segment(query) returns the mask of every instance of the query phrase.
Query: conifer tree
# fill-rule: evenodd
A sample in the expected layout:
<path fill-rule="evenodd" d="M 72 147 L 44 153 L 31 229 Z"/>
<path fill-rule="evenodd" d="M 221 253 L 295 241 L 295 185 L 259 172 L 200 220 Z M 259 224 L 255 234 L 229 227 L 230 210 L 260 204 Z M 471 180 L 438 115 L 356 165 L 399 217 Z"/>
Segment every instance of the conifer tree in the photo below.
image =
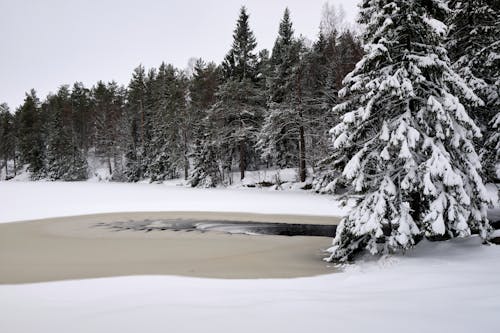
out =
<path fill-rule="evenodd" d="M 448 46 L 450 57 L 453 63 L 453 67 L 459 74 L 463 76 L 468 84 L 483 101 L 485 105 L 471 106 L 471 115 L 483 132 L 483 138 L 476 141 L 476 149 L 479 150 L 487 178 L 494 182 L 500 181 L 500 140 L 498 120 L 500 116 L 500 2 L 495 0 L 477 0 L 463 1 L 453 0 L 448 2 L 453 12 L 449 19 L 450 25 L 450 31 L 448 37 Z"/>
<path fill-rule="evenodd" d="M 188 182 L 190 186 L 206 188 L 215 187 L 222 183 L 222 177 L 219 165 L 220 157 L 218 154 L 217 145 L 214 139 L 213 128 L 209 127 L 207 122 L 203 121 L 202 125 L 198 127 L 201 130 L 194 143 L 195 149 L 191 156 L 193 160 L 193 168 L 190 174 L 189 180 Z"/>
<path fill-rule="evenodd" d="M 137 181 L 141 179 L 144 173 L 142 160 L 145 150 L 145 118 L 147 118 L 144 105 L 146 101 L 146 73 L 144 67 L 140 64 L 134 71 L 128 87 L 127 102 L 126 109 L 127 109 L 128 135 L 128 139 L 126 151 L 126 173 L 125 177 L 130 181 Z"/>
<path fill-rule="evenodd" d="M 330 193 L 344 190 L 342 182 L 331 183 L 338 177 L 339 172 L 330 166 L 332 161 L 330 154 L 331 142 L 328 134 L 332 124 L 340 123 L 340 115 L 331 111 L 333 107 L 341 102 L 338 94 L 342 86 L 342 82 L 346 75 L 353 70 L 356 64 L 361 58 L 363 54 L 361 43 L 351 30 L 344 30 L 339 36 L 336 30 L 330 30 L 330 34 L 326 34 L 323 29 L 317 41 L 310 52 L 305 57 L 306 82 L 304 84 L 304 102 L 308 114 L 310 130 L 313 134 L 310 140 L 311 151 L 310 162 L 312 166 L 316 167 L 313 184 L 316 191 L 324 193 Z"/>
<path fill-rule="evenodd" d="M 94 117 L 95 149 L 96 156 L 100 158 L 107 165 L 110 178 L 122 178 L 123 169 L 121 156 L 124 150 L 122 146 L 121 138 L 122 130 L 122 119 L 124 111 L 125 95 L 125 90 L 113 81 L 107 84 L 101 81 L 99 81 L 92 91 L 94 113 Z"/>
<path fill-rule="evenodd" d="M 254 148 L 257 135 L 261 125 L 264 105 L 263 92 L 260 88 L 259 80 L 262 79 L 257 71 L 258 66 L 257 57 L 254 51 L 257 44 L 254 35 L 249 26 L 249 17 L 244 6 L 242 7 L 233 36 L 233 44 L 222 65 L 225 82 L 221 85 L 217 94 L 217 102 L 209 113 L 210 122 L 217 124 L 219 131 L 216 136 L 220 147 L 225 150 L 222 154 L 231 157 L 225 166 L 226 172 L 230 172 L 233 156 L 237 157 L 241 180 L 245 177 L 245 172 L 252 163 L 258 158 Z"/>
<path fill-rule="evenodd" d="M 76 141 L 76 136 L 73 131 L 73 120 L 71 106 L 70 93 L 67 86 L 62 86 L 59 90 L 56 95 L 49 96 L 44 106 L 47 109 L 49 122 L 48 127 L 47 142 L 46 165 L 46 171 L 47 177 L 53 180 L 75 181 L 79 180 L 83 180 L 87 178 L 87 162 L 84 156 L 77 146 Z"/>
<path fill-rule="evenodd" d="M 154 181 L 162 181 L 168 179 L 172 179 L 178 177 L 178 170 L 183 167 L 184 159 L 179 122 L 179 118 L 186 106 L 185 101 L 186 89 L 185 80 L 172 65 L 167 65 L 163 63 L 160 67 L 155 81 L 154 90 L 156 105 L 153 111 L 152 122 L 152 134 L 149 149 L 149 158 L 147 175 Z"/>
<path fill-rule="evenodd" d="M 249 16 L 245 7 L 241 7 L 236 27 L 233 33 L 233 41 L 232 46 L 225 58 L 222 65 L 224 74 L 226 79 L 232 79 L 243 80 L 247 78 L 254 79 L 257 75 L 256 70 L 257 56 L 254 51 L 257 45 L 256 39 L 253 32 L 250 28 L 249 23 Z"/>
<path fill-rule="evenodd" d="M 0 159 L 3 163 L 3 166 L 5 170 L 5 179 L 8 179 L 10 177 L 9 172 L 9 161 L 14 160 L 15 158 L 15 137 L 14 120 L 14 116 L 10 113 L 8 105 L 3 102 L 0 106 Z M 14 174 L 16 170 L 12 170 L 12 174 Z"/>
<path fill-rule="evenodd" d="M 215 136 L 215 124 L 211 123 L 207 118 L 208 112 L 215 102 L 215 96 L 220 80 L 220 71 L 215 64 L 211 63 L 207 65 L 200 59 L 195 64 L 194 70 L 189 89 L 189 107 L 190 117 L 192 121 L 193 141 L 193 150 L 190 156 L 193 164 L 189 177 L 188 183 L 193 187 L 215 187 L 221 183 L 222 179 L 219 166 L 220 157 L 218 151 Z"/>
<path fill-rule="evenodd" d="M 71 91 L 71 105 L 73 116 L 73 123 L 77 147 L 82 150 L 83 154 L 86 156 L 93 143 L 94 134 L 93 131 L 93 116 L 94 118 L 90 89 L 86 88 L 80 81 L 73 84 Z"/>
<path fill-rule="evenodd" d="M 31 173 L 32 179 L 38 179 L 44 176 L 45 170 L 44 159 L 45 161 L 45 147 L 40 106 L 40 102 L 33 88 L 26 96 L 24 102 L 16 112 L 17 116 L 19 119 L 19 131 L 18 135 L 21 163 L 28 165 L 28 169 Z"/>
<path fill-rule="evenodd" d="M 486 215 L 488 197 L 480 175 L 481 165 L 472 140 L 480 135 L 480 130 L 471 119 L 460 101 L 464 100 L 471 104 L 479 104 L 480 100 L 467 86 L 463 79 L 452 70 L 443 42 L 447 27 L 442 23 L 447 13 L 442 1 L 394 0 L 364 0 L 361 6 L 360 23 L 366 26 L 364 37 L 367 53 L 345 80 L 346 87 L 340 92 L 347 100 L 333 109 L 343 114 L 341 123 L 332 128 L 335 165 L 342 173 L 341 178 L 352 185 L 344 199 L 353 199 L 355 206 L 339 225 L 329 260 L 344 261 L 366 248 L 373 254 L 410 249 L 423 237 L 464 237 L 477 230 L 484 239 L 488 236 L 489 228 Z"/>
<path fill-rule="evenodd" d="M 280 23 L 278 34 L 269 63 L 271 68 L 268 83 L 269 100 L 263 126 L 260 133 L 258 145 L 263 154 L 263 158 L 272 158 L 280 168 L 298 166 L 299 154 L 299 132 L 300 120 L 297 113 L 297 71 L 300 59 L 300 43 L 294 39 L 290 13 L 287 7 Z"/>

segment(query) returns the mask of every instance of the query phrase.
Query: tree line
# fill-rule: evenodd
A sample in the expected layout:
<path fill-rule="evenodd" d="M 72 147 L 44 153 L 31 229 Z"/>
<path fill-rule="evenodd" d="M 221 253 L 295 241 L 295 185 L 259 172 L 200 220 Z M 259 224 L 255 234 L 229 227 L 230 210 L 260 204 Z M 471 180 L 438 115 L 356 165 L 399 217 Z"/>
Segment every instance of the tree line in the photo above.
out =
<path fill-rule="evenodd" d="M 233 44 L 221 64 L 207 63 L 200 59 L 194 62 L 191 71 L 181 70 L 163 62 L 158 68 L 145 69 L 142 65 L 136 68 L 127 87 L 101 81 L 89 88 L 78 82 L 70 86 L 64 85 L 41 101 L 34 90 L 27 93 L 23 104 L 12 115 L 4 103 L 1 112 L 1 129 L 0 164 L 7 178 L 14 176 L 23 166 L 28 166 L 32 179 L 83 180 L 89 177 L 88 161 L 97 160 L 105 165 L 112 180 L 133 182 L 148 179 L 154 182 L 183 177 L 193 186 L 210 187 L 232 183 L 233 171 L 239 171 L 239 178 L 244 179 L 246 171 L 270 167 L 297 168 L 303 182 L 308 171 L 318 166 L 328 153 L 329 139 L 327 134 L 336 117 L 329 111 L 338 101 L 337 91 L 341 89 L 343 77 L 352 70 L 363 53 L 361 43 L 353 31 L 341 28 L 334 8 L 326 6 L 318 39 L 313 42 L 295 34 L 288 8 L 284 13 L 273 49 L 257 51 L 257 42 L 251 29 L 247 10 L 242 7 L 233 34 Z"/>

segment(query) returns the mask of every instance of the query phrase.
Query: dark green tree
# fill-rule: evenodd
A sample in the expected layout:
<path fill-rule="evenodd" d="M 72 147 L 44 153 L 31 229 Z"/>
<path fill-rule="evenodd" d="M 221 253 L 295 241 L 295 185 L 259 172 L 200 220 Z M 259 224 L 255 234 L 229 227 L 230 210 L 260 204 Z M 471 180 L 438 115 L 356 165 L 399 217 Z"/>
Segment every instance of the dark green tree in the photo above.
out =
<path fill-rule="evenodd" d="M 111 178 L 119 179 L 123 178 L 124 168 L 122 156 L 125 150 L 123 139 L 124 128 L 123 121 L 124 116 L 125 92 L 124 88 L 119 86 L 116 82 L 111 82 L 106 84 L 100 80 L 92 90 L 92 103 L 94 110 L 93 125 L 95 156 L 107 165 L 108 171 Z"/>
<path fill-rule="evenodd" d="M 3 166 L 5 170 L 5 179 L 10 179 L 9 169 L 9 165 L 8 165 L 10 161 L 14 162 L 15 156 L 15 139 L 14 116 L 10 112 L 8 105 L 3 102 L 0 106 L 0 159 L 3 163 Z M 15 175 L 15 170 L 12 170 L 12 175 Z"/>
<path fill-rule="evenodd" d="M 32 179 L 38 179 L 44 176 L 45 172 L 44 164 L 45 158 L 45 144 L 44 139 L 42 115 L 40 107 L 40 102 L 33 88 L 26 96 L 24 102 L 16 112 L 18 119 L 18 132 L 20 156 L 21 163 L 28 165 L 28 169 L 31 173 Z"/>
<path fill-rule="evenodd" d="M 207 119 L 208 112 L 212 107 L 216 100 L 216 93 L 221 80 L 221 70 L 213 63 L 206 64 L 200 59 L 195 63 L 193 75 L 191 79 L 189 90 L 189 110 L 192 127 L 192 136 L 193 144 L 192 151 L 190 156 L 192 160 L 192 168 L 189 175 L 189 184 L 193 187 L 214 187 L 222 183 L 222 177 L 219 166 L 220 160 L 220 156 L 215 136 L 216 126 L 217 125 Z"/>
<path fill-rule="evenodd" d="M 94 136 L 93 128 L 94 117 L 91 94 L 89 89 L 84 86 L 80 81 L 73 84 L 71 91 L 70 100 L 73 116 L 73 125 L 76 138 L 77 147 L 82 150 L 83 154 L 87 155 L 89 150 L 94 144 L 93 140 Z"/>
<path fill-rule="evenodd" d="M 289 10 L 286 9 L 280 24 L 277 38 L 275 42 L 270 60 L 270 71 L 268 79 L 268 108 L 266 112 L 263 126 L 259 134 L 258 146 L 262 153 L 263 158 L 271 160 L 280 167 L 292 167 L 302 165 L 299 161 L 301 156 L 300 152 L 301 132 L 301 124 L 298 105 L 299 94 L 298 75 L 302 44 L 293 37 L 293 30 Z"/>
<path fill-rule="evenodd" d="M 216 103 L 208 115 L 210 122 L 214 124 L 218 130 L 216 137 L 223 155 L 228 157 L 227 161 L 223 163 L 226 172 L 230 173 L 233 158 L 237 159 L 241 179 L 245 178 L 245 172 L 252 164 L 256 165 L 258 157 L 254 147 L 262 121 L 262 115 L 265 104 L 265 97 L 259 82 L 262 78 L 257 71 L 258 65 L 258 58 L 254 51 L 257 44 L 254 35 L 249 26 L 249 16 L 243 6 L 233 35 L 233 44 L 224 61 L 222 66 L 225 80 L 218 90 Z"/>
<path fill-rule="evenodd" d="M 71 96 L 68 86 L 62 86 L 59 90 L 56 95 L 50 95 L 42 107 L 46 110 L 48 115 L 47 134 L 46 163 L 46 173 L 47 177 L 53 180 L 75 181 L 87 179 L 87 164 L 86 157 L 77 145 L 77 136 L 74 130 L 73 120 L 74 121 L 71 103 Z"/>
<path fill-rule="evenodd" d="M 126 107 L 126 114 L 128 126 L 128 141 L 126 144 L 126 177 L 128 181 L 137 181 L 143 178 L 145 172 L 143 160 L 145 158 L 146 134 L 146 128 L 145 124 L 149 115 L 145 107 L 147 90 L 146 83 L 146 72 L 143 66 L 139 65 L 134 71 L 128 87 L 128 91 Z"/>

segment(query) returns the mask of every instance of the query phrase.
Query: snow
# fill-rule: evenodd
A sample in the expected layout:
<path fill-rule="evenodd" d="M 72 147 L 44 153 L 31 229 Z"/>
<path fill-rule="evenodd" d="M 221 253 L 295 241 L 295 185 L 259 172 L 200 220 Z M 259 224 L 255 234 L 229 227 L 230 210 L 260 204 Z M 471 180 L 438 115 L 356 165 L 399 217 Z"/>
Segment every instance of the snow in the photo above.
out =
<path fill-rule="evenodd" d="M 500 259 L 500 246 L 481 246 L 478 237 L 468 240 L 425 244 L 405 257 L 386 257 L 376 261 L 366 261 L 346 268 L 344 273 L 309 278 L 266 280 L 215 280 L 174 277 L 140 276 L 18 285 L 0 285 L 0 331 L 12 333 L 51 332 L 173 332 L 318 332 L 384 332 L 391 331 L 418 332 L 495 332 L 500 324 Z"/>
<path fill-rule="evenodd" d="M 495 184 L 490 183 L 485 185 L 486 189 L 488 193 L 488 196 L 492 203 L 493 203 L 493 207 L 498 208 L 500 208 L 500 184 L 495 185 Z"/>
<path fill-rule="evenodd" d="M 329 196 L 325 196 L 305 191 L 277 191 L 266 189 L 236 188 L 226 189 L 197 189 L 175 186 L 179 181 L 155 184 L 107 183 L 79 182 L 0 182 L 0 222 L 8 222 L 51 217 L 116 212 L 153 211 L 197 211 L 258 213 L 333 216 L 343 216 L 346 212 Z"/>
<path fill-rule="evenodd" d="M 18 285 L 0 285 L 0 332 L 18 333 L 61 332 L 193 332 L 329 332 L 383 332 L 398 330 L 409 332 L 437 331 L 464 332 L 495 332 L 500 324 L 500 246 L 482 246 L 479 237 L 443 242 L 423 242 L 405 256 L 389 256 L 376 259 L 366 257 L 354 265 L 343 266 L 342 273 L 299 279 L 238 280 L 203 279 L 167 276 L 134 276 Z M 282 192 L 253 189 L 198 190 L 166 185 L 100 183 L 17 182 L 0 182 L 1 222 L 47 217 L 111 211 L 164 210 L 205 210 L 334 215 L 341 212 L 330 197 L 301 192 Z M 487 186 L 493 197 L 495 188 Z"/>
<path fill-rule="evenodd" d="M 426 22 L 438 35 L 445 36 L 447 32 L 448 29 L 446 25 L 442 22 L 436 19 L 427 17 L 424 17 L 424 22 Z"/>

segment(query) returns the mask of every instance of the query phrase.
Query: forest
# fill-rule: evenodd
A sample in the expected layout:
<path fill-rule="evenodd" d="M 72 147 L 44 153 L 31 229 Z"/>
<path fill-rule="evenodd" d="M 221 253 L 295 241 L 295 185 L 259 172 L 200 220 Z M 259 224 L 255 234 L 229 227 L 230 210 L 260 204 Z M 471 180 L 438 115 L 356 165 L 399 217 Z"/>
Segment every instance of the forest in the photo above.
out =
<path fill-rule="evenodd" d="M 337 118 L 330 110 L 338 101 L 338 91 L 346 74 L 352 70 L 363 54 L 360 40 L 354 32 L 342 26 L 341 11 L 326 5 L 317 41 L 312 42 L 294 33 L 290 12 L 285 10 L 272 52 L 265 49 L 257 52 L 257 42 L 251 29 L 248 11 L 242 7 L 233 35 L 233 43 L 222 64 L 207 63 L 201 59 L 192 60 L 190 68 L 182 70 L 164 62 L 157 68 L 146 69 L 141 65 L 134 69 L 129 85 L 125 88 L 114 82 L 99 81 L 93 87 L 85 87 L 81 82 L 62 86 L 54 93 L 41 100 L 34 89 L 27 93 L 24 103 L 12 114 L 4 103 L 1 112 L 1 131 L 0 162 L 6 179 L 13 177 L 26 165 L 32 179 L 46 179 L 71 181 L 84 180 L 89 177 L 88 160 L 97 160 L 107 166 L 111 180 L 131 182 L 147 179 L 154 182 L 183 177 L 193 186 L 212 187 L 232 183 L 232 171 L 238 170 L 242 180 L 246 171 L 272 167 L 297 169 L 303 182 L 307 173 L 316 169 L 328 155 L 328 131 Z"/>

